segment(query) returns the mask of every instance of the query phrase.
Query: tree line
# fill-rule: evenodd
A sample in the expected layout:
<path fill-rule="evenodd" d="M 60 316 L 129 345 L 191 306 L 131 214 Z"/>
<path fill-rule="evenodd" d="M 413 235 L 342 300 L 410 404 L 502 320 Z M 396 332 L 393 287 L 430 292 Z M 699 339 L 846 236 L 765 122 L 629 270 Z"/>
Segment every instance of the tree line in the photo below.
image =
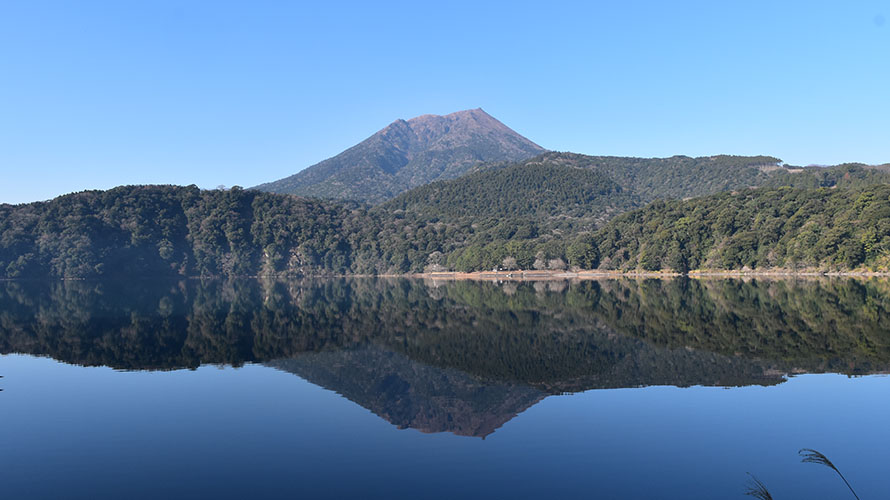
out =
<path fill-rule="evenodd" d="M 666 166 L 688 165 L 673 177 L 690 179 L 700 172 L 713 172 L 713 160 L 681 158 L 672 162 L 647 160 L 634 170 L 625 165 L 621 170 L 602 158 L 551 152 L 534 161 L 494 166 L 457 179 L 424 185 L 379 206 L 298 197 L 240 189 L 202 190 L 194 186 L 125 186 L 105 191 L 84 191 L 49 201 L 19 205 L 0 205 L 0 278 L 93 278 L 107 276 L 161 276 L 397 274 L 431 271 L 473 271 L 497 269 L 581 269 L 634 270 L 754 269 L 887 270 L 890 245 L 890 175 L 884 169 L 854 165 L 823 168 L 764 170 L 749 165 L 751 161 L 769 162 L 771 157 L 738 159 L 741 170 L 757 176 L 765 187 L 724 190 L 726 183 L 693 185 L 688 192 L 716 190 L 716 194 L 689 199 L 671 199 L 672 180 L 657 195 L 646 188 L 669 174 Z M 653 196 L 667 196 L 645 204 Z"/>

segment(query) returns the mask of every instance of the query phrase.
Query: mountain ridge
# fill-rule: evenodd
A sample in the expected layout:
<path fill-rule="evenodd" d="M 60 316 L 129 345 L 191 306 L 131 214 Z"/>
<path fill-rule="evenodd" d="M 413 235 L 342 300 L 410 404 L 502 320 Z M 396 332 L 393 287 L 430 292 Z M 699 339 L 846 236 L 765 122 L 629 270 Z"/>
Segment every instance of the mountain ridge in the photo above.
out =
<path fill-rule="evenodd" d="M 771 178 L 788 171 L 781 159 L 770 156 L 719 155 L 696 157 L 681 155 L 648 158 L 640 157 L 598 156 L 569 152 L 549 151 L 518 163 L 528 166 L 561 166 L 597 172 L 610 178 L 626 191 L 638 196 L 644 203 L 663 198 L 684 198 L 708 195 L 726 190 L 746 188 L 768 184 Z M 514 167 L 511 163 L 483 163 L 470 170 L 469 174 Z"/>

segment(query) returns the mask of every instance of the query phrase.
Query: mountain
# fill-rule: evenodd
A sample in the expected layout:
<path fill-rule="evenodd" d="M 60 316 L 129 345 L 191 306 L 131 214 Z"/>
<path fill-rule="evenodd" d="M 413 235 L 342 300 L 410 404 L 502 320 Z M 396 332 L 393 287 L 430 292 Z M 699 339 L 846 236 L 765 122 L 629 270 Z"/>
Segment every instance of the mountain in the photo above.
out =
<path fill-rule="evenodd" d="M 522 160 L 544 152 L 543 148 L 523 137 L 479 108 L 445 115 L 424 115 L 406 121 L 399 119 L 360 143 L 337 155 L 280 180 L 256 186 L 257 190 L 332 199 L 344 199 L 379 203 L 410 189 L 436 180 L 456 178 L 480 163 Z"/>

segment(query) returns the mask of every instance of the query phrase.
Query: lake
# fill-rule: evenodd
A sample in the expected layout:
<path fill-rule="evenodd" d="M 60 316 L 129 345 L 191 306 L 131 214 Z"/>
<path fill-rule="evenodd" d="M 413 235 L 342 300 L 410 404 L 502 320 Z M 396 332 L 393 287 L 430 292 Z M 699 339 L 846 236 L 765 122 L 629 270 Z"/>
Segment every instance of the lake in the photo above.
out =
<path fill-rule="evenodd" d="M 0 282 L 0 473 L 4 498 L 501 498 L 694 499 L 743 498 L 751 472 L 780 499 L 855 498 L 833 469 L 802 462 L 797 450 L 810 447 L 826 454 L 863 500 L 890 498 L 884 447 L 890 440 L 890 315 L 890 281 L 842 279 L 784 280 L 689 279 L 513 282 L 433 281 L 371 278 L 292 281 L 216 280 L 102 282 Z"/>

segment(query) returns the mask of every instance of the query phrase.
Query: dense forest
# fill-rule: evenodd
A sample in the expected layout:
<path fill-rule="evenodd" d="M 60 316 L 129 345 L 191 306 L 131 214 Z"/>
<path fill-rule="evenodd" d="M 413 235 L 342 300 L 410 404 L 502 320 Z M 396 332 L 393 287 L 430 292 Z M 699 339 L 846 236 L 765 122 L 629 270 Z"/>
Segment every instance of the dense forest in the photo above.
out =
<path fill-rule="evenodd" d="M 402 211 L 428 221 L 459 221 L 467 218 L 477 221 L 487 218 L 530 220 L 547 229 L 560 228 L 590 230 L 612 217 L 639 205 L 635 196 L 625 191 L 609 177 L 599 172 L 574 167 L 546 163 L 542 164 L 517 164 L 501 169 L 473 173 L 451 181 L 439 181 L 414 189 L 380 206 L 377 211 L 395 213 Z"/>
<path fill-rule="evenodd" d="M 593 156 L 563 152 L 548 152 L 527 160 L 516 163 L 487 163 L 477 166 L 471 173 L 508 168 L 518 165 L 529 166 L 569 167 L 597 172 L 607 177 L 620 186 L 625 193 L 631 193 L 643 203 L 661 199 L 680 199 L 704 196 L 721 192 L 756 187 L 777 187 L 786 186 L 804 188 L 832 187 L 853 188 L 890 183 L 890 164 L 872 166 L 856 163 L 850 163 L 827 167 L 798 167 L 784 164 L 780 159 L 768 156 L 744 156 L 722 155 L 703 157 L 676 156 L 665 158 L 648 158 Z"/>
<path fill-rule="evenodd" d="M 194 186 L 125 186 L 110 190 L 75 193 L 46 202 L 0 206 L 0 278 L 91 278 L 105 276 L 160 276 L 396 274 L 430 271 L 472 271 L 498 269 L 536 269 L 671 270 L 767 268 L 835 270 L 890 268 L 890 173 L 887 166 L 786 167 L 769 157 L 726 157 L 650 159 L 621 159 L 548 152 L 532 160 L 511 164 L 492 164 L 464 176 L 415 188 L 381 205 L 313 199 L 241 189 L 201 190 Z"/>
<path fill-rule="evenodd" d="M 666 158 L 648 158 L 593 156 L 563 152 L 548 152 L 520 163 L 528 166 L 547 165 L 558 167 L 570 167 L 597 172 L 608 177 L 620 186 L 625 192 L 632 193 L 644 202 L 665 198 L 679 198 L 701 196 L 731 189 L 738 189 L 766 184 L 780 171 L 784 171 L 778 158 L 763 156 L 739 156 L 723 155 L 704 157 L 675 156 Z M 495 170 L 510 167 L 504 163 L 488 163 L 477 166 L 475 171 Z"/>
<path fill-rule="evenodd" d="M 187 275 L 256 274 L 286 258 L 296 270 L 309 266 L 317 269 L 346 270 L 351 263 L 347 234 L 359 231 L 361 214 L 341 204 L 245 191 L 240 189 L 203 191 L 195 187 L 149 186 L 128 186 L 105 191 L 89 191 L 60 197 L 48 202 L 14 206 L 0 205 L 0 266 L 8 277 L 58 276 L 62 277 Z M 281 253 L 286 248 L 291 254 Z"/>
<path fill-rule="evenodd" d="M 611 269 L 639 269 L 648 270 L 671 269 L 682 272 L 692 269 L 749 269 L 764 268 L 807 269 L 857 269 L 890 270 L 890 185 L 879 185 L 860 189 L 824 188 L 815 189 L 765 188 L 726 193 L 684 201 L 657 201 L 643 209 L 620 216 L 596 234 L 594 240 L 602 257 L 601 267 Z"/>
<path fill-rule="evenodd" d="M 63 277 L 88 278 L 106 276 L 164 276 L 387 274 L 443 269 L 450 265 L 463 270 L 475 270 L 481 261 L 487 267 L 492 259 L 479 260 L 479 255 L 495 256 L 494 265 L 499 265 L 507 252 L 516 256 L 518 265 L 530 265 L 545 258 L 558 261 L 566 252 L 559 234 L 541 234 L 534 220 L 486 218 L 452 221 L 424 220 L 409 213 L 372 211 L 362 206 L 240 189 L 202 191 L 195 187 L 155 186 L 126 186 L 107 191 L 90 191 L 63 196 L 51 201 L 16 206 L 0 205 L 0 276 L 11 278 Z"/>

